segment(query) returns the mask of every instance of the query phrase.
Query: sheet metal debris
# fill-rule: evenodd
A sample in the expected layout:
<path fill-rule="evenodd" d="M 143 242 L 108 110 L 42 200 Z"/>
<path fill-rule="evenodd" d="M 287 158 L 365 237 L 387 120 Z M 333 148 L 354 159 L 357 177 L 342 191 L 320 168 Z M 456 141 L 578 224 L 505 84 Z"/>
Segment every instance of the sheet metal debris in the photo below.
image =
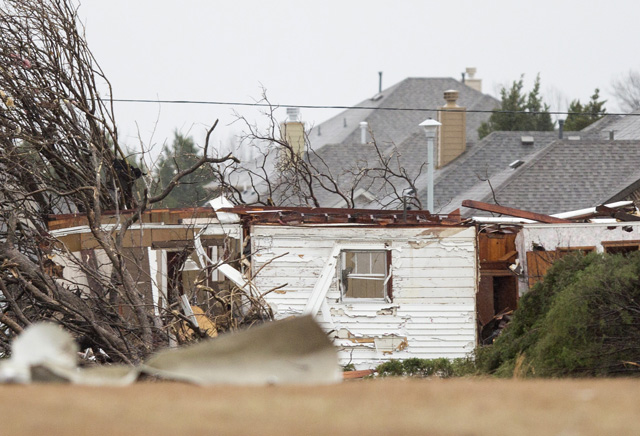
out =
<path fill-rule="evenodd" d="M 184 381 L 202 385 L 226 384 L 243 385 L 287 384 L 326 384 L 340 382 L 342 376 L 335 349 L 323 331 L 310 316 L 305 316 L 267 323 L 238 333 L 229 334 L 180 348 L 163 350 L 156 353 L 140 366 L 117 365 L 100 365 L 85 369 L 77 367 L 78 347 L 71 334 L 56 325 L 41 323 L 30 326 L 14 342 L 11 358 L 0 361 L 0 382 L 11 383 L 62 382 L 84 385 L 105 386 L 124 386 L 135 382 L 142 372 L 168 380 Z"/>

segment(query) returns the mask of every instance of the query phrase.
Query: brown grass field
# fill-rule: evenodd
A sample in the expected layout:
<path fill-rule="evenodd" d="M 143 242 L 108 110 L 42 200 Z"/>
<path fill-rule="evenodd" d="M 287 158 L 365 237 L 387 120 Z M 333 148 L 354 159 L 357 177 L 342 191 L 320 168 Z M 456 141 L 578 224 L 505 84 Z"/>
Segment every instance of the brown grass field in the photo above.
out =
<path fill-rule="evenodd" d="M 177 383 L 146 382 L 123 388 L 95 388 L 61 385 L 0 385 L 0 435 L 215 435 L 237 434 L 274 435 L 552 435 L 567 436 L 590 435 L 640 435 L 640 379 L 541 380 L 450 379 L 446 380 L 388 379 L 346 381 L 338 385 L 310 387 L 295 386 L 241 387 L 200 387 Z"/>

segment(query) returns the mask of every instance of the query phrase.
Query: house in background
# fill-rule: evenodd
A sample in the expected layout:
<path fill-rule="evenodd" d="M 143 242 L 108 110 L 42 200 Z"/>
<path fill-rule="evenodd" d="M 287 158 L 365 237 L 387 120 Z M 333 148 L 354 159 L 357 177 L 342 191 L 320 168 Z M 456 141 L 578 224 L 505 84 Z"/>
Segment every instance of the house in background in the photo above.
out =
<path fill-rule="evenodd" d="M 499 106 L 499 101 L 481 92 L 481 80 L 470 77 L 463 82 L 450 78 L 408 78 L 378 93 L 328 120 L 305 131 L 307 127 L 296 110 L 289 108 L 287 118 L 280 127 L 280 133 L 300 159 L 305 159 L 320 173 L 326 176 L 345 193 L 354 194 L 353 208 L 390 209 L 401 207 L 399 201 L 389 201 L 396 190 L 406 190 L 406 183 L 399 179 L 384 184 L 378 177 L 380 171 L 366 171 L 380 167 L 381 159 L 389 159 L 389 170 L 405 173 L 409 179 L 415 179 L 425 172 L 427 141 L 420 123 L 428 118 L 441 119 L 445 125 L 441 130 L 436 155 L 440 166 L 444 167 L 478 140 L 477 130 L 481 123 L 489 119 L 490 111 Z M 243 167 L 275 180 L 280 175 L 272 153 L 264 162 L 265 171 L 260 170 L 263 162 L 244 162 L 231 172 L 230 184 L 244 190 L 251 178 L 238 176 Z M 286 206 L 314 206 L 303 198 L 291 196 L 291 192 L 286 190 L 272 192 L 266 187 L 255 186 L 270 194 L 262 198 L 273 197 L 275 204 Z M 321 207 L 346 207 L 347 203 L 341 196 L 324 190 L 316 182 L 312 189 Z M 210 189 L 218 189 L 219 181 L 211 184 Z M 256 198 L 248 197 L 248 205 Z M 257 184 L 259 176 L 252 179 Z M 451 109 L 445 113 L 438 110 Z"/>
<path fill-rule="evenodd" d="M 517 161 L 511 167 L 507 165 L 500 171 L 488 178 L 489 182 L 479 183 L 460 195 L 456 201 L 459 206 L 463 197 L 470 199 L 551 215 L 565 211 L 597 206 L 618 201 L 637 198 L 640 187 L 640 140 L 623 140 L 593 139 L 574 136 L 569 136 L 562 139 L 557 139 L 538 151 Z M 481 215 L 488 214 L 462 208 L 462 216 Z"/>
<path fill-rule="evenodd" d="M 284 183 L 262 198 L 262 203 L 294 207 L 298 206 L 345 207 L 380 209 L 426 208 L 428 203 L 427 139 L 419 124 L 430 117 L 441 121 L 435 140 L 434 205 L 432 213 L 450 213 L 459 208 L 463 200 L 468 199 L 550 214 L 628 198 L 638 198 L 637 147 L 634 141 L 640 141 L 640 115 L 607 116 L 579 132 L 554 132 L 516 131 L 494 132 L 479 141 L 476 130 L 500 104 L 498 100 L 482 93 L 480 80 L 473 77 L 462 82 L 451 78 L 408 78 L 378 93 L 306 132 L 304 123 L 294 110 L 281 125 L 282 135 L 301 159 L 305 159 L 331 188 L 334 184 L 345 196 L 323 189 L 320 181 L 312 179 L 311 187 L 291 189 Z M 237 172 L 231 179 L 242 191 L 246 189 L 248 179 Z M 266 160 L 272 175 L 276 179 L 279 173 L 272 161 Z M 313 188 L 313 202 L 308 196 L 295 194 Z M 468 217 L 479 212 L 461 208 L 462 216 Z M 244 195 L 244 203 L 251 205 L 256 196 Z M 381 170 L 381 160 L 385 161 L 388 171 Z M 258 168 L 250 162 L 246 168 Z"/>
<path fill-rule="evenodd" d="M 625 115 L 606 115 L 599 120 L 583 129 L 582 132 L 590 132 L 597 133 L 600 139 L 640 140 L 640 109 Z"/>
<path fill-rule="evenodd" d="M 437 200 L 451 198 L 450 203 L 442 207 L 441 212 L 447 213 L 459 207 L 463 200 L 468 199 L 551 215 L 565 211 L 591 207 L 623 200 L 640 200 L 640 111 L 623 116 L 608 115 L 579 132 L 493 132 L 449 166 L 447 170 L 436 174 L 435 189 Z M 462 208 L 462 216 L 485 215 L 489 213 Z M 419 193 L 423 199 L 426 194 L 426 188 Z"/>
<path fill-rule="evenodd" d="M 446 90 L 458 90 L 458 105 L 470 111 L 490 111 L 500 106 L 499 100 L 482 92 L 481 80 L 469 77 L 462 82 L 452 78 L 408 78 L 386 89 L 381 90 L 370 98 L 366 99 L 355 105 L 356 109 L 348 109 L 326 121 L 312 127 L 307 134 L 311 149 L 318 151 L 326 145 L 341 145 L 345 147 L 356 147 L 362 143 L 371 141 L 371 132 L 380 146 L 399 145 L 413 135 L 422 133 L 419 124 L 427 118 L 437 119 L 438 113 L 434 110 L 443 106 L 443 95 Z M 481 123 L 487 121 L 491 114 L 479 112 L 468 112 L 465 129 L 467 141 L 474 142 L 478 140 L 478 129 Z M 366 131 L 365 141 L 362 141 L 362 130 Z"/>
<path fill-rule="evenodd" d="M 355 207 L 392 209 L 403 207 L 396 194 L 408 189 L 409 183 L 398 178 L 388 183 L 376 177 L 380 174 L 373 171 L 363 174 L 368 169 L 380 167 L 381 157 L 388 160 L 389 170 L 399 174 L 405 174 L 408 179 L 417 180 L 421 187 L 425 184 L 427 153 L 427 139 L 420 125 L 427 118 L 439 119 L 443 125 L 439 130 L 435 148 L 436 174 L 477 142 L 479 125 L 489 119 L 490 112 L 500 105 L 499 101 L 481 92 L 481 80 L 473 78 L 463 83 L 451 78 L 409 78 L 356 105 L 367 109 L 348 109 L 329 120 L 311 129 L 307 135 L 311 150 L 307 157 L 310 161 L 326 167 L 331 176 L 345 192 L 355 191 Z M 346 202 L 335 194 L 315 191 L 321 198 L 321 204 L 330 207 L 346 207 Z"/>

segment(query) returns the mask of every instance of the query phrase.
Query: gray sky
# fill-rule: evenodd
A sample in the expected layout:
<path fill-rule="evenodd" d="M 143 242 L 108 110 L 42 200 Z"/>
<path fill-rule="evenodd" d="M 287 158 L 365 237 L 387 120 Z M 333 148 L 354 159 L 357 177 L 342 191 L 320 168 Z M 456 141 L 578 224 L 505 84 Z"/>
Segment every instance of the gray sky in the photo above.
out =
<path fill-rule="evenodd" d="M 541 76 L 544 96 L 553 109 L 564 109 L 572 98 L 588 99 L 597 86 L 608 100 L 608 112 L 618 109 L 610 94 L 611 81 L 632 69 L 640 70 L 640 59 L 635 51 L 640 41 L 640 1 L 570 1 L 562 0 L 510 1 L 325 0 L 321 1 L 255 0 L 202 1 L 198 0 L 83 0 L 80 11 L 90 46 L 112 84 L 115 98 L 249 102 L 260 99 L 263 86 L 272 104 L 352 105 L 377 93 L 379 71 L 384 71 L 383 88 L 409 77 L 459 77 L 466 67 L 476 67 L 485 92 L 497 96 L 500 87 L 524 75 L 527 90 L 538 72 Z M 158 150 L 165 141 L 170 141 L 175 128 L 201 142 L 207 127 L 217 118 L 221 119 L 215 140 L 220 145 L 243 129 L 234 122 L 233 106 L 218 106 L 116 103 L 115 110 L 122 141 L 130 147 L 136 147 L 138 128 L 142 141 Z M 303 119 L 312 124 L 321 123 L 339 110 L 302 110 Z M 251 109 L 241 112 L 256 122 L 260 115 Z M 277 114 L 285 119 L 283 108 Z"/>

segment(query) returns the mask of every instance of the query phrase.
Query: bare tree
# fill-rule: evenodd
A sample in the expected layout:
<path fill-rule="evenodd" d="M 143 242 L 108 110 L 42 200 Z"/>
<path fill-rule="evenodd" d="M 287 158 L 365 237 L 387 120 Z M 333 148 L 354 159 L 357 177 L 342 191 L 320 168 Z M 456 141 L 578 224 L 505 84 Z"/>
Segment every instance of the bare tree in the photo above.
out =
<path fill-rule="evenodd" d="M 640 74 L 638 71 L 630 70 L 627 74 L 623 75 L 619 78 L 612 81 L 612 88 L 614 97 L 618 100 L 621 110 L 625 112 L 631 112 L 640 109 Z"/>
<path fill-rule="evenodd" d="M 132 184 L 142 175 L 140 170 L 128 164 L 118 139 L 109 82 L 86 44 L 75 6 L 67 0 L 0 0 L 0 195 L 0 289 L 2 296 L 0 319 L 0 345 L 4 350 L 11 336 L 35 320 L 47 319 L 60 323 L 123 362 L 138 361 L 158 346 L 165 343 L 166 332 L 161 321 L 136 285 L 136 278 L 140 273 L 135 262 L 130 262 L 123 249 L 123 238 L 129 228 L 149 206 L 164 199 L 182 179 L 204 165 L 238 161 L 231 155 L 215 158 L 208 156 L 209 140 L 215 124 L 208 131 L 202 157 L 192 167 L 181 169 L 157 195 L 150 197 L 146 189 L 136 199 Z M 78 261 L 76 267 L 93 280 L 96 288 L 89 296 L 72 283 L 59 280 L 51 263 L 52 252 L 65 250 L 47 229 L 48 215 L 56 213 L 78 213 L 83 216 L 100 248 L 104 251 L 111 274 L 106 276 L 85 262 Z M 121 218 L 116 232 L 105 229 L 103 213 L 108 209 L 119 216 L 124 209 L 130 210 Z"/>
<path fill-rule="evenodd" d="M 266 127 L 260 128 L 242 116 L 237 117 L 244 126 L 244 133 L 240 139 L 243 146 L 256 149 L 252 155 L 259 157 L 249 161 L 226 163 L 215 166 L 218 193 L 227 196 L 234 204 L 252 204 L 270 206 L 295 206 L 393 209 L 402 207 L 405 202 L 412 208 L 421 208 L 416 182 L 424 172 L 426 163 L 413 163 L 393 144 L 379 144 L 370 130 L 369 135 L 372 140 L 358 148 L 358 153 L 347 162 L 343 161 L 337 162 L 332 154 L 337 146 L 326 146 L 320 150 L 313 149 L 305 131 L 303 147 L 292 144 L 283 132 L 275 116 L 276 106 L 271 105 L 264 93 L 261 102 L 268 104 L 268 109 L 263 113 L 267 120 Z"/>

